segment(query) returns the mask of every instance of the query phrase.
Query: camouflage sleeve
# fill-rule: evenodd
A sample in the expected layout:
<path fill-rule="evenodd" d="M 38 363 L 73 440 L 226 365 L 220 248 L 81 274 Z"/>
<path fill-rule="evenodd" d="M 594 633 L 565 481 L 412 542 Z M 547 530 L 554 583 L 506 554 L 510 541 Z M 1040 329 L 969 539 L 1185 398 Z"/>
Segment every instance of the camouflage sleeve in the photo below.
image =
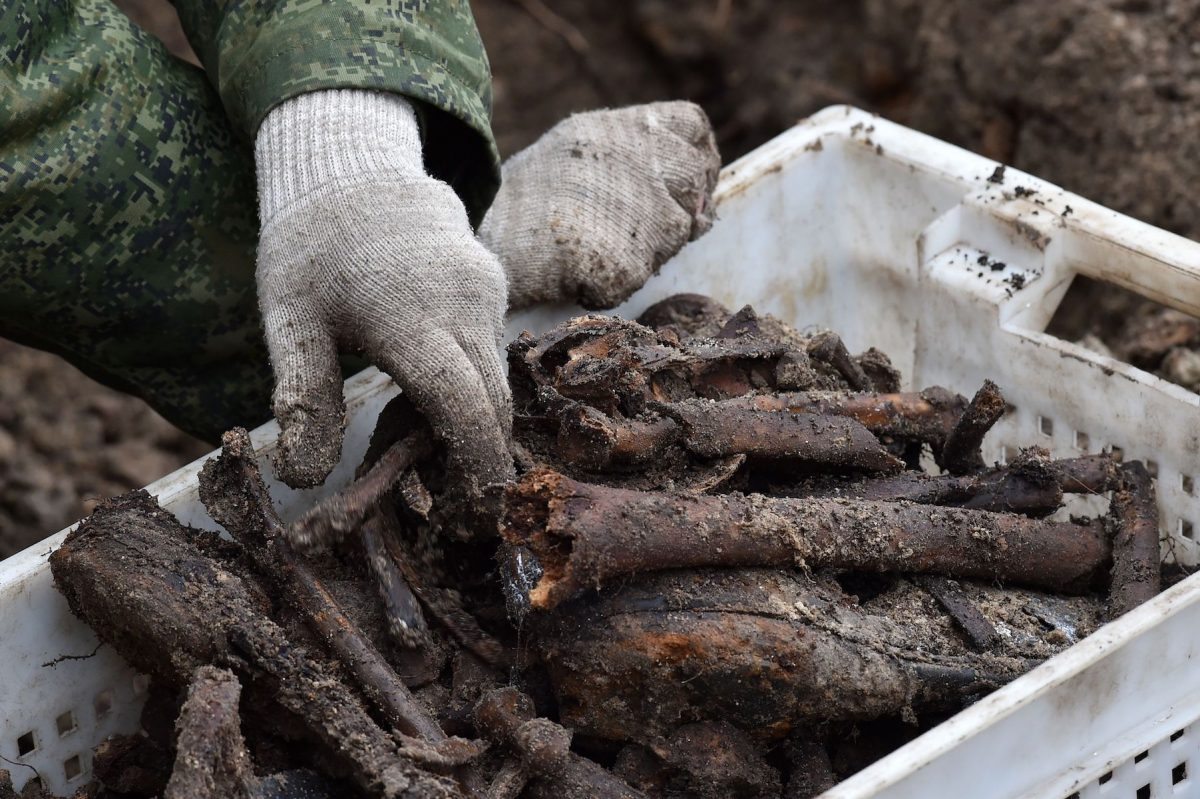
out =
<path fill-rule="evenodd" d="M 499 159 L 490 127 L 491 83 L 488 61 L 467 0 L 278 0 L 174 0 L 185 30 L 236 127 L 252 138 L 269 109 L 289 98 L 310 91 L 333 88 L 369 88 L 397 92 L 417 101 L 421 111 L 428 169 L 455 187 L 477 225 L 499 185 Z"/>

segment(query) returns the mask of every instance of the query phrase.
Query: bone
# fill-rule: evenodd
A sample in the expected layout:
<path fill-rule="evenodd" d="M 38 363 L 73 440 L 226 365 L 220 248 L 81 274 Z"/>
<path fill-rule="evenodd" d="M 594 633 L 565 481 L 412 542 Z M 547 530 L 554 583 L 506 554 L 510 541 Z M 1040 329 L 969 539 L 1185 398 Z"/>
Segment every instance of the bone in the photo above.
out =
<path fill-rule="evenodd" d="M 1007 404 L 997 385 L 989 380 L 985 380 L 983 386 L 979 389 L 946 439 L 940 454 L 940 465 L 953 474 L 966 474 L 983 469 L 984 463 L 979 449 L 987 432 L 997 423 L 1007 410 Z"/>
<path fill-rule="evenodd" d="M 416 648 L 425 643 L 427 626 L 417 598 L 388 549 L 384 539 L 390 532 L 383 530 L 384 522 L 376 512 L 365 520 L 359 530 L 365 556 L 383 603 L 385 616 L 390 634 L 397 643 L 408 648 Z"/>
<path fill-rule="evenodd" d="M 571 733 L 548 719 L 535 717 L 531 700 L 513 688 L 500 688 L 485 695 L 476 706 L 475 713 L 479 728 L 486 737 L 510 751 L 519 759 L 525 771 L 530 796 L 560 799 L 644 799 L 644 794 L 635 790 L 598 764 L 570 751 Z"/>
<path fill-rule="evenodd" d="M 678 569 L 632 578 L 617 586 L 559 607 L 555 612 L 531 617 L 532 637 L 553 681 L 563 723 L 585 734 L 604 739 L 639 743 L 660 750 L 659 738 L 669 738 L 682 719 L 730 723 L 765 746 L 827 721 L 866 719 L 898 713 L 907 707 L 957 707 L 965 697 L 1003 685 L 1037 662 L 1011 653 L 975 652 L 928 616 L 913 620 L 868 611 L 851 602 L 830 579 L 815 580 L 779 569 Z M 921 642 L 919 649 L 910 646 L 915 635 Z"/>
<path fill-rule="evenodd" d="M 539 561 L 543 574 L 528 596 L 533 608 L 549 609 L 572 596 L 627 575 L 665 569 L 711 566 L 792 566 L 844 568 L 880 572 L 928 572 L 953 576 L 1008 580 L 1060 590 L 1083 590 L 1104 572 L 1112 552 L 1100 524 L 1054 523 L 1007 514 L 890 502 L 826 499 L 778 499 L 756 495 L 701 495 L 666 492 L 642 492 L 581 483 L 554 472 L 535 469 L 508 490 L 502 534 L 511 545 L 526 547 Z"/>
<path fill-rule="evenodd" d="M 177 723 L 177 751 L 174 768 L 163 799 L 253 799 L 260 791 L 260 781 L 253 773 L 251 760 L 240 730 L 239 702 L 241 687 L 235 675 L 231 671 L 203 665 L 195 672 Z"/>
<path fill-rule="evenodd" d="M 261 477 L 247 432 L 238 428 L 223 435 L 221 455 L 205 464 L 200 477 L 201 498 L 210 514 L 245 545 L 259 574 L 276 585 L 303 614 L 306 621 L 353 674 L 367 697 L 384 712 L 391 724 L 404 734 L 436 742 L 446 737 L 436 723 L 419 705 L 408 689 L 380 654 L 339 607 L 328 591 L 291 547 Z"/>
<path fill-rule="evenodd" d="M 667 404 L 650 404 L 650 410 L 659 414 L 656 418 L 624 420 L 611 418 L 596 410 L 579 404 L 564 412 L 558 434 L 558 445 L 564 458 L 590 470 L 634 467 L 660 459 L 672 446 L 680 446 L 700 458 L 722 458 L 742 453 L 752 460 L 837 471 L 856 471 L 891 474 L 903 470 L 903 463 L 888 452 L 868 430 L 852 418 L 783 411 L 769 412 L 704 400 L 693 400 Z"/>
<path fill-rule="evenodd" d="M 1114 494 L 1110 514 L 1113 524 L 1113 557 L 1109 609 L 1110 618 L 1116 618 L 1128 612 L 1157 595 L 1161 589 L 1158 512 L 1154 487 L 1150 474 L 1141 462 L 1132 462 L 1122 466 L 1120 487 Z"/>
<path fill-rule="evenodd" d="M 1116 483 L 1119 463 L 1108 455 L 1095 455 L 1057 461 L 1027 451 L 1009 466 L 967 476 L 935 475 L 913 472 L 848 482 L 844 480 L 819 480 L 784 491 L 786 496 L 832 497 L 878 501 L 900 501 L 1039 516 L 1050 514 L 1061 507 L 1064 493 L 1099 494 L 1113 489 Z"/>
<path fill-rule="evenodd" d="M 370 512 L 378 505 L 379 499 L 397 483 L 408 468 L 432 451 L 432 441 L 425 433 L 414 433 L 391 445 L 365 475 L 353 481 L 345 488 L 319 502 L 286 529 L 286 536 L 291 543 L 302 550 L 315 549 L 331 545 L 358 530 Z"/>

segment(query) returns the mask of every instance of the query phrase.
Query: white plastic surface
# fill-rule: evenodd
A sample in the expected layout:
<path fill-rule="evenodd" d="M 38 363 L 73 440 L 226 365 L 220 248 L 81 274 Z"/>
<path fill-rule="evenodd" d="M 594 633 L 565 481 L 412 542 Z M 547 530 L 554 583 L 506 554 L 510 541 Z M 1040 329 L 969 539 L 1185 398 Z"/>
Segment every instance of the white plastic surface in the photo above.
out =
<path fill-rule="evenodd" d="M 1193 531 L 1200 521 L 1195 492 L 1200 481 L 1200 397 L 1136 369 L 1042 333 L 1075 273 L 1114 282 L 1194 315 L 1200 315 L 1200 245 L 1131 220 L 1012 169 L 994 177 L 996 163 L 853 109 L 836 107 L 818 114 L 724 170 L 718 192 L 720 220 L 705 238 L 687 247 L 618 312 L 631 318 L 654 301 L 679 291 L 707 293 L 734 307 L 747 303 L 802 326 L 835 327 L 853 351 L 875 345 L 889 354 L 912 387 L 939 384 L 970 394 L 986 376 L 996 380 L 1017 409 L 987 437 L 984 457 L 1001 461 L 1018 446 L 1040 444 L 1060 457 L 1120 446 L 1128 457 L 1153 461 L 1165 525 L 1164 555 L 1190 565 L 1200 561 Z M 1200 581 L 1189 579 L 828 792 L 827 798 L 976 797 L 982 799 L 1200 796 Z M 0 757 L 32 763 L 57 791 L 72 788 L 88 774 L 87 749 L 109 731 L 135 727 L 138 703 L 129 672 L 103 646 L 94 658 L 40 665 L 63 654 L 88 654 L 96 642 L 51 588 L 43 561 L 58 537 L 0 564 L 0 674 Z M 355 465 L 390 382 L 373 373 L 348 382 L 353 425 L 337 486 Z M 195 496 L 195 464 L 150 487 L 189 524 L 206 522 Z M 539 309 L 512 319 L 508 332 L 545 329 L 578 309 Z M 87 708 L 99 691 L 113 691 L 114 711 L 96 728 Z M 67 708 L 84 721 L 77 731 L 58 738 L 55 720 Z M 39 749 L 19 759 L 17 739 L 29 729 L 38 736 Z M 66 758 L 82 757 L 81 775 L 68 785 L 62 778 Z M 290 516 L 312 496 L 277 493 Z M 256 444 L 269 449 L 274 427 L 257 430 Z"/>

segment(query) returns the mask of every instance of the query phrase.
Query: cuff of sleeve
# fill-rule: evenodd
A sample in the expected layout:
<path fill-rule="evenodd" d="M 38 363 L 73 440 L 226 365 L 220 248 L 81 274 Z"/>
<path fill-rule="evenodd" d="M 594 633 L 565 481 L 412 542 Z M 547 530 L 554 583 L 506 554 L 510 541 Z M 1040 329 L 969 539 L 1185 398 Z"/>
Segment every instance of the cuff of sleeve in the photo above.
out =
<path fill-rule="evenodd" d="M 429 173 L 449 183 L 461 197 L 473 224 L 477 226 L 499 187 L 500 161 L 490 127 L 490 82 L 485 71 L 482 81 L 469 81 L 447 65 L 453 62 L 427 57 L 412 46 L 385 46 L 377 42 L 360 38 L 307 41 L 297 47 L 269 54 L 254 52 L 236 69 L 225 71 L 235 77 L 221 81 L 220 91 L 226 107 L 244 129 L 256 134 L 270 110 L 298 95 L 331 89 L 371 89 L 399 94 L 414 101 L 425 139 L 425 165 Z"/>

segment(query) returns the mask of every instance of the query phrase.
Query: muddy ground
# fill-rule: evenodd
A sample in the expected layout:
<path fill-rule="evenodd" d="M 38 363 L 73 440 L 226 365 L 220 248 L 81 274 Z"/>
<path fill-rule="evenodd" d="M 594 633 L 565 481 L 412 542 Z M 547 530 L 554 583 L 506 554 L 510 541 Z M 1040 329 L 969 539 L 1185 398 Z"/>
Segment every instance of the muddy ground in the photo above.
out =
<path fill-rule="evenodd" d="M 495 74 L 495 129 L 503 152 L 510 155 L 570 111 L 685 96 L 702 104 L 712 117 L 726 161 L 746 152 L 817 109 L 848 102 L 1009 163 L 1118 210 L 1193 238 L 1200 232 L 1194 192 L 1200 169 L 1200 44 L 1200 0 L 842 0 L 474 0 L 473 6 Z M 53 357 L 0 342 L 0 557 L 86 513 L 94 499 L 144 484 L 204 451 L 202 446 L 174 432 L 140 403 L 97 386 Z M 178 49 L 184 46 L 160 0 L 120 0 Z"/>
<path fill-rule="evenodd" d="M 140 401 L 99 385 L 59 358 L 0 340 L 0 557 L 7 556 L 88 514 L 100 500 L 154 480 L 211 449 L 176 429 Z"/>

